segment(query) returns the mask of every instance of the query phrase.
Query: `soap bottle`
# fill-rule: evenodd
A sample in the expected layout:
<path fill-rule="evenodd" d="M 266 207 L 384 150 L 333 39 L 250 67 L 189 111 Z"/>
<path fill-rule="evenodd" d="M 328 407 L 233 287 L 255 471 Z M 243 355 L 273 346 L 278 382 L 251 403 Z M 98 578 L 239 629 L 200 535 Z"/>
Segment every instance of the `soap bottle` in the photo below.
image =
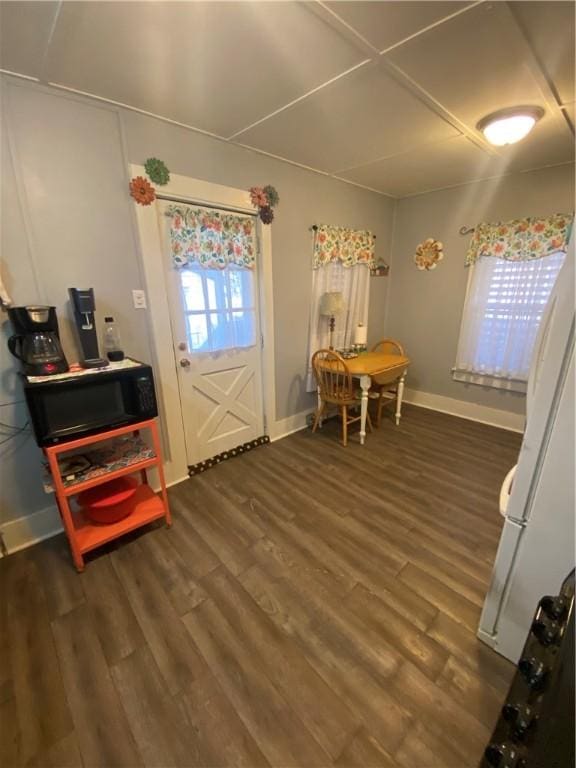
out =
<path fill-rule="evenodd" d="M 113 317 L 108 316 L 104 318 L 105 321 L 103 337 L 103 351 L 111 362 L 118 362 L 124 359 L 124 353 L 121 347 L 120 335 L 118 327 L 115 322 Z"/>

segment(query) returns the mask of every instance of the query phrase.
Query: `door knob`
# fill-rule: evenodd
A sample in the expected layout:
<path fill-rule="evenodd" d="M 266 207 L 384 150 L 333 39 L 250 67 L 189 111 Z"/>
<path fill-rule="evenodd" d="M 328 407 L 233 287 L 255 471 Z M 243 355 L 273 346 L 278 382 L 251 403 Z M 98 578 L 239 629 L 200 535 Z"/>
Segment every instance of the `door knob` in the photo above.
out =
<path fill-rule="evenodd" d="M 188 368 L 190 365 L 190 361 L 186 358 L 181 358 L 179 362 L 181 367 L 184 368 Z"/>

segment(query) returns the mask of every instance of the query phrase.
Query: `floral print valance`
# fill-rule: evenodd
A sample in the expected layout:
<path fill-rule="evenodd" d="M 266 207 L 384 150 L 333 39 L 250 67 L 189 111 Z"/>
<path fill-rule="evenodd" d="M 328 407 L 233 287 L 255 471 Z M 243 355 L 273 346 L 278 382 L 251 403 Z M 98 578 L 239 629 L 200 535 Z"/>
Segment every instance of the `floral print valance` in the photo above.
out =
<path fill-rule="evenodd" d="M 547 217 L 518 219 L 507 222 L 481 223 L 476 227 L 466 257 L 466 267 L 474 264 L 481 256 L 490 256 L 505 260 L 518 261 L 538 259 L 559 251 L 565 251 L 573 219 L 573 214 L 554 214 Z"/>
<path fill-rule="evenodd" d="M 251 269 L 255 266 L 255 222 L 253 217 L 221 211 L 178 204 L 169 206 L 166 211 L 166 215 L 170 220 L 170 239 L 173 262 L 176 267 L 182 268 L 192 263 L 208 269 L 223 269 L 230 264 Z"/>
<path fill-rule="evenodd" d="M 318 268 L 331 262 L 340 261 L 346 268 L 362 263 L 372 269 L 376 266 L 375 257 L 375 247 L 373 234 L 366 230 L 356 230 L 328 225 L 319 225 L 316 230 L 314 241 L 314 248 L 313 269 Z"/>

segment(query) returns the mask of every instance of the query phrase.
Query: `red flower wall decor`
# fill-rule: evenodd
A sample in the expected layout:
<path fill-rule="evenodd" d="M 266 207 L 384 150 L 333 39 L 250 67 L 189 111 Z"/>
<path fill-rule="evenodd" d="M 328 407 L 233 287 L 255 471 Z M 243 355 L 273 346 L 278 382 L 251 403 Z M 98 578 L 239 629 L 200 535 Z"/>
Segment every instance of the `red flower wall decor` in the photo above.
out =
<path fill-rule="evenodd" d="M 138 204 L 145 205 L 150 205 L 155 199 L 155 190 L 148 181 L 148 180 L 140 176 L 138 176 L 131 180 L 129 186 L 131 195 Z"/>

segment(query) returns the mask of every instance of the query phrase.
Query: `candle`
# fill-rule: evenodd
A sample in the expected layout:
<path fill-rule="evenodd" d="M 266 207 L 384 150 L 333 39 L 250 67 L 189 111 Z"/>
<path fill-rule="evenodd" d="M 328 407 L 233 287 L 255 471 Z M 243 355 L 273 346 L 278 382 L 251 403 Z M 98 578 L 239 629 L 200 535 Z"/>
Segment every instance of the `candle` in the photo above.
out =
<path fill-rule="evenodd" d="M 359 345 L 365 346 L 367 342 L 367 327 L 360 323 L 356 327 L 354 335 L 354 344 Z"/>

